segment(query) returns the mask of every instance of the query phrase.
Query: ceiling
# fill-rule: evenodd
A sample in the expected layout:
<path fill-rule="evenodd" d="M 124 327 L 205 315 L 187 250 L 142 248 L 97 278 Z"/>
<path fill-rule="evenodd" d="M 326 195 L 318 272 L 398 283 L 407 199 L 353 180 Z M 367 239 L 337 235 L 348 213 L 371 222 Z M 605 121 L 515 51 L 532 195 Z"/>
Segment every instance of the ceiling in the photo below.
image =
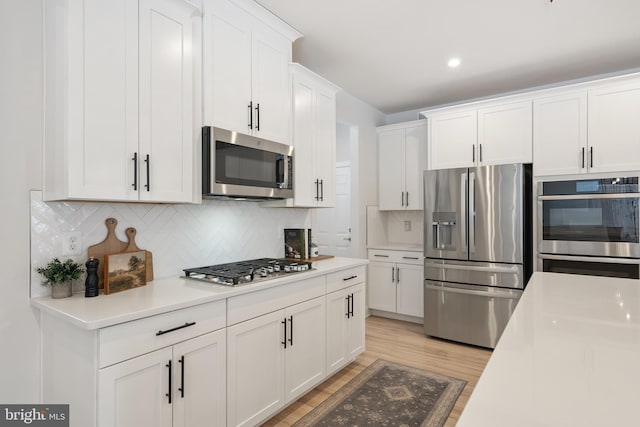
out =
<path fill-rule="evenodd" d="M 293 59 L 338 85 L 351 94 L 387 114 L 445 104 L 599 75 L 640 68 L 640 0 L 369 0 L 255 0 L 302 33 L 304 37 L 294 42 Z M 447 67 L 447 61 L 452 57 L 460 57 L 461 65 L 454 69 Z"/>

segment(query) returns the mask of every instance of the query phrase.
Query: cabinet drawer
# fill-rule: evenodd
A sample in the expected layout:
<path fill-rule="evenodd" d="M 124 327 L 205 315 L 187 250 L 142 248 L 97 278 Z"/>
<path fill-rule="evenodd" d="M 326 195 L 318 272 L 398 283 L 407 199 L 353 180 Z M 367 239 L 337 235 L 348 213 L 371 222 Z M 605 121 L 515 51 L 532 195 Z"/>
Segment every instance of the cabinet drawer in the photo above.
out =
<path fill-rule="evenodd" d="M 99 367 L 102 368 L 127 359 L 134 357 L 222 328 L 226 326 L 226 303 L 222 300 L 178 310 L 100 329 L 98 333 L 98 347 Z"/>
<path fill-rule="evenodd" d="M 324 295 L 326 292 L 326 276 L 320 276 L 272 288 L 232 297 L 227 300 L 228 308 L 228 313 L 227 324 L 231 325 L 275 311 L 308 300 Z"/>
<path fill-rule="evenodd" d="M 360 266 L 332 273 L 327 276 L 327 293 L 333 292 L 355 284 L 365 282 L 366 278 L 366 266 Z"/>
<path fill-rule="evenodd" d="M 411 264 L 422 265 L 424 257 L 422 252 L 412 251 L 383 250 L 374 249 L 369 249 L 369 259 L 373 261 L 387 262 Z"/>

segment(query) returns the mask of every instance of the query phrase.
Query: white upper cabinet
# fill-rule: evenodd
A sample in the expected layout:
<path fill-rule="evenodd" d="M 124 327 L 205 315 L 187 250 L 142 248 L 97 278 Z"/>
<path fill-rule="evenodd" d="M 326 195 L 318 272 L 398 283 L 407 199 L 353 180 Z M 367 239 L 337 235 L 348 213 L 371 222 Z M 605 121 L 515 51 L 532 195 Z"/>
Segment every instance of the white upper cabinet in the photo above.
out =
<path fill-rule="evenodd" d="M 542 98 L 534 100 L 534 131 L 533 136 L 534 158 L 533 167 L 535 176 L 551 175 L 576 174 L 588 171 L 587 120 L 587 92 L 583 91 Z"/>
<path fill-rule="evenodd" d="M 435 114 L 429 117 L 429 140 L 428 149 L 429 169 L 443 169 L 475 166 L 475 153 L 478 139 L 477 130 L 477 111 L 473 109 L 441 114 Z"/>
<path fill-rule="evenodd" d="M 295 193 L 293 205 L 304 207 L 335 207 L 336 182 L 335 178 L 336 168 L 336 94 L 339 88 L 298 64 L 291 64 L 291 77 L 293 96 L 293 144 L 295 149 L 294 154 L 294 185 Z"/>
<path fill-rule="evenodd" d="M 636 79 L 632 82 L 594 89 L 588 92 L 588 107 L 589 171 L 594 172 L 607 172 L 632 171 L 640 169 L 640 81 Z"/>
<path fill-rule="evenodd" d="M 426 167 L 426 120 L 420 120 L 400 124 L 377 127 L 378 141 L 378 204 L 380 210 L 422 210 L 422 174 Z"/>
<path fill-rule="evenodd" d="M 44 2 L 45 109 L 44 200 L 74 199 L 131 201 L 190 202 L 194 200 L 193 182 L 194 144 L 194 87 L 193 74 L 200 59 L 192 45 L 197 34 L 199 9 L 184 0 L 118 0 L 105 3 L 97 0 L 53 0 Z"/>
<path fill-rule="evenodd" d="M 531 100 L 521 102 L 509 103 L 478 109 L 478 149 L 476 156 L 479 165 L 489 165 L 532 162 L 532 105 Z"/>
<path fill-rule="evenodd" d="M 530 163 L 532 159 L 532 110 L 531 101 L 527 100 L 522 102 L 494 103 L 482 108 L 465 107 L 441 112 L 422 112 L 429 119 L 429 170 L 513 163 Z"/>
<path fill-rule="evenodd" d="M 640 82 L 636 80 L 632 82 L 583 87 L 580 89 L 534 100 L 534 175 L 539 176 L 632 171 L 640 169 L 640 91 Z"/>
<path fill-rule="evenodd" d="M 204 0 L 204 70 L 203 74 L 204 94 L 204 120 L 206 124 L 285 143 L 290 142 L 290 92 L 288 67 L 291 60 L 292 42 L 301 35 L 252 1 L 238 0 Z"/>

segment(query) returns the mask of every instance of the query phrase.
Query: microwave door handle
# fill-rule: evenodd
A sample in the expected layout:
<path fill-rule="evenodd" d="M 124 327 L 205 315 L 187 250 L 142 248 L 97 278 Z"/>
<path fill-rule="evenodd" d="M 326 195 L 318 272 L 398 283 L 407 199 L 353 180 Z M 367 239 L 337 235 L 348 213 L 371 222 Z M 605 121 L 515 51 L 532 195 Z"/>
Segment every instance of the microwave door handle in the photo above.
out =
<path fill-rule="evenodd" d="M 470 172 L 469 183 L 469 217 L 468 221 L 469 232 L 468 230 L 469 238 L 469 252 L 475 252 L 475 221 L 476 217 L 475 190 L 475 186 L 476 176 L 475 172 Z"/>
<path fill-rule="evenodd" d="M 467 216 L 466 218 L 467 212 L 466 206 L 467 200 L 467 172 L 461 174 L 460 203 L 460 211 L 461 218 L 460 229 L 461 241 L 463 250 L 467 251 Z"/>

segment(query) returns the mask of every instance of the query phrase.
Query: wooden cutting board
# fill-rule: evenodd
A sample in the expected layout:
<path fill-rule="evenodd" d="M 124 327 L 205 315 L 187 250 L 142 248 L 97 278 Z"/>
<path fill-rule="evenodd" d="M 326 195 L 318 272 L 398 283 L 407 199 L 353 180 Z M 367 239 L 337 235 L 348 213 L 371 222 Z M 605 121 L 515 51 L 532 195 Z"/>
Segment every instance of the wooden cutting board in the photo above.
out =
<path fill-rule="evenodd" d="M 135 238 L 137 231 L 134 227 L 128 227 L 125 232 L 128 238 L 128 244 L 124 252 L 132 252 L 141 251 L 145 249 L 141 249 L 136 245 Z M 146 281 L 148 282 L 153 280 L 153 265 L 152 254 L 149 250 L 145 250 L 146 254 Z"/>
<path fill-rule="evenodd" d="M 98 269 L 99 288 L 104 288 L 104 256 L 108 254 L 121 253 L 127 248 L 128 243 L 120 240 L 116 237 L 115 231 L 117 224 L 117 220 L 113 218 L 107 218 L 105 222 L 107 229 L 107 236 L 103 241 L 88 248 L 88 256 L 99 260 Z"/>

